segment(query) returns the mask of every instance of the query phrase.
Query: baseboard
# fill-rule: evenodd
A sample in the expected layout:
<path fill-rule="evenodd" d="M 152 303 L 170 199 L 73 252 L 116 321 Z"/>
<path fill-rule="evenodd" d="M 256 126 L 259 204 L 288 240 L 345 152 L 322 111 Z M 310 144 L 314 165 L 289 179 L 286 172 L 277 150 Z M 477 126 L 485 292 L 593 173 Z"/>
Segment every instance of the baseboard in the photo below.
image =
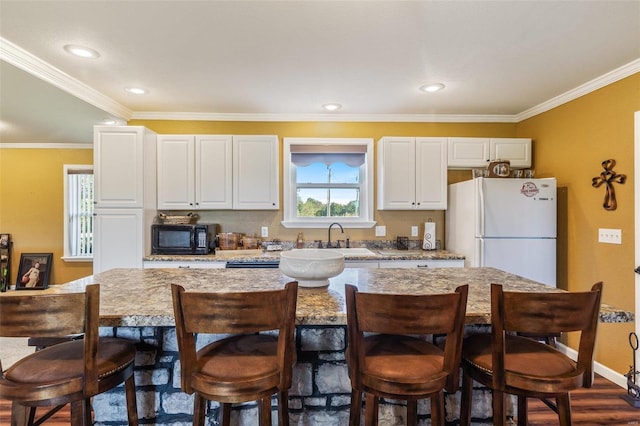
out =
<path fill-rule="evenodd" d="M 624 375 L 617 372 L 597 362 L 594 362 L 594 372 L 610 381 L 624 389 L 627 390 L 627 379 Z M 575 350 L 561 343 L 557 342 L 557 348 L 562 352 L 574 360 L 576 360 L 578 352 Z"/>

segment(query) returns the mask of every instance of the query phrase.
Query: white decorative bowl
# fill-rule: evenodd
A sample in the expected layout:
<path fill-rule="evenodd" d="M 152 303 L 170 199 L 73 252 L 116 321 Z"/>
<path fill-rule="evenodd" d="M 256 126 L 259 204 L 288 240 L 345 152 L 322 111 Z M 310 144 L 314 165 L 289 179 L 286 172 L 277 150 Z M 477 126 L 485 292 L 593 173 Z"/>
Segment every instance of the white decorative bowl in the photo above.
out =
<path fill-rule="evenodd" d="M 298 281 L 299 287 L 322 287 L 329 285 L 329 278 L 339 275 L 345 268 L 344 254 L 328 249 L 295 249 L 293 250 L 281 252 L 279 267 L 282 273 Z"/>

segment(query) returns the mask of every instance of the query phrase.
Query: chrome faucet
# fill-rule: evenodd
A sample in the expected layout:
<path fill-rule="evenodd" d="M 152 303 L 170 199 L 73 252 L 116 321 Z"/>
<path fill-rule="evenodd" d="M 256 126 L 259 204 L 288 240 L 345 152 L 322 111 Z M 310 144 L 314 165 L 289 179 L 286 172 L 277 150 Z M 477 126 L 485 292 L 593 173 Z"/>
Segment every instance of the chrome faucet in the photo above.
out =
<path fill-rule="evenodd" d="M 341 233 L 345 233 L 344 232 L 343 226 L 336 222 L 331 224 L 330 223 L 328 230 L 328 241 L 326 247 L 327 248 L 332 248 L 331 241 L 331 230 L 334 225 L 336 225 L 340 227 L 341 231 Z M 334 248 L 339 248 L 339 242 L 338 245 Z"/>

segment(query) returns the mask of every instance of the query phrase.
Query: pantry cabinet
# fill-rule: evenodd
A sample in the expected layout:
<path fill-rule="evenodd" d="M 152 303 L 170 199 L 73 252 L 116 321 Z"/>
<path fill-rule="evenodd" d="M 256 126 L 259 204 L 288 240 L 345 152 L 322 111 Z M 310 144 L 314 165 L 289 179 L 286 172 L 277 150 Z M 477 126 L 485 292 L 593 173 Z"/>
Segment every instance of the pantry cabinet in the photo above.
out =
<path fill-rule="evenodd" d="M 158 139 L 158 201 L 157 208 L 161 210 L 219 210 L 226 209 L 249 210 L 262 210 L 279 209 L 279 178 L 278 137 L 257 135 L 242 136 L 232 135 L 161 135 Z"/>
<path fill-rule="evenodd" d="M 140 126 L 94 126 L 94 191 L 93 270 L 94 274 L 115 268 L 142 268 L 142 258 L 150 253 L 151 225 L 156 215 L 157 194 L 156 179 L 156 134 L 148 129 Z"/>
<path fill-rule="evenodd" d="M 444 210 L 447 206 L 447 139 L 435 137 L 384 137 L 378 141 L 377 151 L 378 159 L 377 202 L 379 210 Z"/>
<path fill-rule="evenodd" d="M 526 168 L 531 167 L 532 161 L 532 140 L 525 138 L 484 138 L 462 137 L 453 137 L 448 139 L 448 168 L 455 169 L 482 168 L 487 167 L 490 161 L 499 160 L 509 160 L 512 168 Z"/>
<path fill-rule="evenodd" d="M 158 210 L 177 210 L 232 209 L 232 135 L 159 135 L 158 140 Z"/>

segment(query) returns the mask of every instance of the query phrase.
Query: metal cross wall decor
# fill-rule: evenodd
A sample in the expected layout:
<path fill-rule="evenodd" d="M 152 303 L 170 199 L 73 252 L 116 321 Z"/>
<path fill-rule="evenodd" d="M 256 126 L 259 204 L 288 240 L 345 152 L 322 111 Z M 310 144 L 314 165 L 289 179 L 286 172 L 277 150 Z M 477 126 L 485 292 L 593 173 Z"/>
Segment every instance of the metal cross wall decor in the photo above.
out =
<path fill-rule="evenodd" d="M 617 203 L 613 183 L 617 183 L 624 184 L 626 180 L 626 175 L 622 174 L 617 174 L 613 169 L 616 163 L 612 158 L 601 163 L 604 171 L 600 173 L 600 176 L 592 178 L 592 187 L 597 188 L 604 184 L 605 186 L 605 195 L 603 204 L 604 210 L 615 210 L 617 207 Z"/>

